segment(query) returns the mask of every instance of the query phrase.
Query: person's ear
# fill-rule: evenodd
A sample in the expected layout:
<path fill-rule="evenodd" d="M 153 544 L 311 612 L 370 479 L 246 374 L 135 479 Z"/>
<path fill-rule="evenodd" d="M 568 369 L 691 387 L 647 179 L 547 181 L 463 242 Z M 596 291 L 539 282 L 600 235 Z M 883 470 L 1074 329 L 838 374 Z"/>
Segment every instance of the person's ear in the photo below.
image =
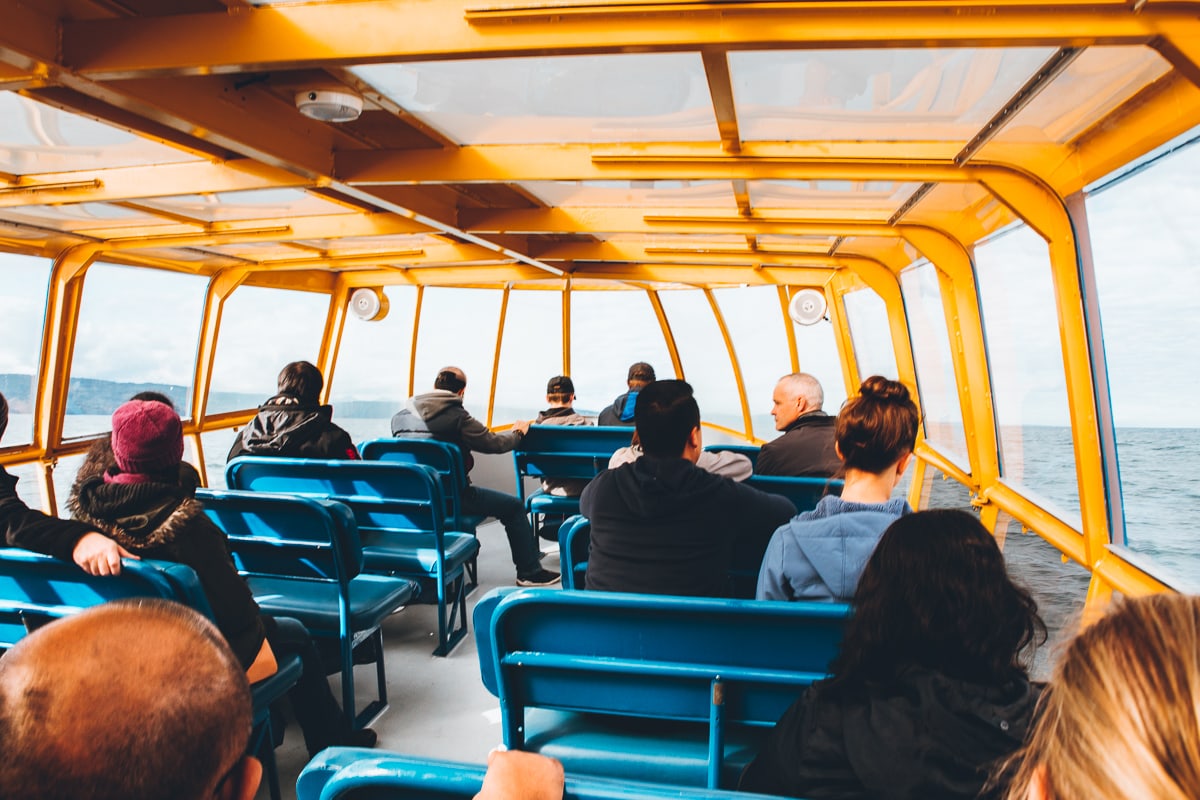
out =
<path fill-rule="evenodd" d="M 234 767 L 229 779 L 225 782 L 219 795 L 220 800 L 253 800 L 256 794 L 262 779 L 263 769 L 258 759 L 252 756 L 245 756 Z"/>
<path fill-rule="evenodd" d="M 691 432 L 689 440 L 691 446 L 698 450 L 702 450 L 702 431 L 700 426 L 696 426 Z"/>
<path fill-rule="evenodd" d="M 844 461 L 845 459 L 843 454 L 838 443 L 834 440 L 834 447 L 835 453 L 839 460 Z"/>

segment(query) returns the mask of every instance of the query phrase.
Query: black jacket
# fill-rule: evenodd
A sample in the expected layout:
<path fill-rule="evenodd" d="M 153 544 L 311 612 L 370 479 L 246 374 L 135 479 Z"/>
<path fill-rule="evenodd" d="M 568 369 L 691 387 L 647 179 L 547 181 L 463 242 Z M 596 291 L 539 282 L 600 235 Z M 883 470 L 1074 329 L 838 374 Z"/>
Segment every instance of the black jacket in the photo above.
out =
<path fill-rule="evenodd" d="M 462 452 L 467 472 L 473 468 L 472 450 L 483 453 L 504 453 L 513 450 L 524 436 L 517 430 L 496 434 L 470 415 L 463 406 L 462 398 L 456 393 L 445 390 L 434 391 L 410 398 L 405 408 L 395 414 L 390 422 L 393 436 L 432 438 L 457 445 Z"/>
<path fill-rule="evenodd" d="M 83 536 L 97 529 L 91 526 L 77 521 L 60 519 L 29 508 L 18 496 L 15 489 L 18 479 L 0 466 L 0 528 L 8 545 L 46 554 L 70 562 L 76 545 Z"/>
<path fill-rule="evenodd" d="M 219 628 L 244 667 L 251 665 L 260 650 L 265 636 L 260 610 L 245 582 L 238 574 L 229 552 L 225 534 L 208 519 L 201 504 L 191 496 L 191 491 L 178 485 L 164 483 L 106 484 L 103 475 L 93 475 L 80 480 L 70 506 L 74 517 L 100 529 L 127 550 L 141 556 L 184 564 L 195 570 Z"/>
<path fill-rule="evenodd" d="M 791 501 L 706 472 L 684 458 L 658 459 L 645 454 L 636 461 L 601 473 L 584 488 L 580 503 L 581 512 L 591 521 L 591 543 L 586 580 L 587 589 L 663 594 L 723 597 L 730 593 L 728 572 L 732 564 L 735 543 L 752 540 L 761 552 L 775 529 L 797 513 Z"/>
<path fill-rule="evenodd" d="M 242 431 L 231 448 L 227 460 L 243 455 L 262 455 L 322 459 L 355 459 L 359 457 L 349 434 L 331 421 L 332 407 L 328 405 L 310 405 L 301 403 L 297 398 L 286 394 L 273 397 L 259 407 L 258 413 Z"/>
<path fill-rule="evenodd" d="M 829 692 L 826 682 L 814 684 L 780 719 L 757 758 L 744 770 L 739 790 L 824 800 L 969 800 L 978 796 L 995 761 L 1020 748 L 1034 712 L 1040 688 L 1022 679 L 997 688 L 954 679 L 924 667 L 904 667 L 889 686 L 871 684 L 844 697 Z"/>
<path fill-rule="evenodd" d="M 610 406 L 599 412 L 597 424 L 601 426 L 634 426 L 634 409 L 638 392 L 632 391 L 619 395 Z"/>
<path fill-rule="evenodd" d="M 761 447 L 755 466 L 755 474 L 801 477 L 831 477 L 837 475 L 843 466 L 834 449 L 835 424 L 836 418 L 818 411 L 802 415 L 787 427 L 781 436 Z"/>

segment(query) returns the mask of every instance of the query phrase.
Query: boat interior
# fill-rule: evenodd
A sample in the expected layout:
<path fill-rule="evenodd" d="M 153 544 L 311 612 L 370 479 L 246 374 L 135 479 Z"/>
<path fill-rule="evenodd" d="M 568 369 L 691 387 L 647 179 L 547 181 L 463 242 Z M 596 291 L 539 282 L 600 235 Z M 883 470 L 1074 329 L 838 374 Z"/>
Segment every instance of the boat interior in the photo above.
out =
<path fill-rule="evenodd" d="M 1200 497 L 1168 485 L 1194 455 L 1198 417 L 1182 350 L 1197 338 L 1200 102 L 1200 4 L 1151 0 L 948 2 L 943 0 L 575 2 L 571 0 L 0 0 L 0 334 L 5 342 L 0 384 L 15 413 L 0 452 L 30 505 L 59 514 L 75 468 L 114 408 L 100 386 L 174 389 L 185 427 L 186 457 L 218 489 L 227 448 L 288 361 L 307 358 L 324 372 L 325 398 L 357 440 L 389 435 L 387 418 L 450 362 L 469 374 L 467 407 L 496 430 L 537 413 L 548 377 L 572 375 L 581 408 L 595 412 L 622 390 L 626 366 L 641 360 L 696 387 L 708 441 L 759 444 L 775 436 L 767 402 L 778 376 L 804 370 L 821 378 L 830 414 L 873 373 L 916 389 L 923 421 L 906 492 L 917 509 L 950 492 L 1000 538 L 1029 531 L 1048 544 L 1037 558 L 1081 572 L 1090 615 L 1113 595 L 1196 590 L 1197 548 L 1185 538 Z M 428 656 L 427 606 L 388 622 L 385 634 L 422 666 L 392 657 L 398 708 L 380 724 L 384 747 L 426 753 L 436 739 L 466 739 L 464 760 L 481 761 L 499 736 L 487 693 L 454 709 L 431 686 L 462 687 L 476 666 L 470 644 L 442 659 Z M 511 581 L 497 525 L 482 528 L 481 587 Z M 508 457 L 489 457 L 476 480 L 512 492 Z"/>

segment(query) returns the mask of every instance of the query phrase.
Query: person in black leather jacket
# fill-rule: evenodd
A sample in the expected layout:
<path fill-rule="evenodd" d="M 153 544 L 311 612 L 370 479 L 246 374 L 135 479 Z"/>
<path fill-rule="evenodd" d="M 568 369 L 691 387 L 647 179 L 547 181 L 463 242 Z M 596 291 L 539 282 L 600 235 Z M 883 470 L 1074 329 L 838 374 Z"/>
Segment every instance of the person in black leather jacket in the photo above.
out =
<path fill-rule="evenodd" d="M 240 433 L 229 452 L 227 460 L 243 455 L 261 455 L 324 459 L 358 459 L 359 455 L 348 433 L 332 422 L 332 406 L 320 404 L 319 398 L 323 385 L 323 377 L 317 367 L 306 361 L 288 363 L 278 375 L 278 393 L 260 406 L 256 415 Z"/>
<path fill-rule="evenodd" d="M 963 511 L 943 509 L 902 516 L 888 528 L 866 566 L 854 597 L 855 610 L 829 678 L 814 684 L 782 716 L 757 757 L 744 771 L 739 790 L 822 800 L 865 798 L 895 800 L 967 800 L 979 796 L 993 764 L 1019 748 L 1032 721 L 1041 686 L 1030 683 L 1026 667 L 1037 640 L 1045 641 L 1045 630 L 1029 592 L 1011 582 L 995 540 L 974 517 Z M 988 791 L 1002 793 L 1004 787 L 993 785 Z"/>

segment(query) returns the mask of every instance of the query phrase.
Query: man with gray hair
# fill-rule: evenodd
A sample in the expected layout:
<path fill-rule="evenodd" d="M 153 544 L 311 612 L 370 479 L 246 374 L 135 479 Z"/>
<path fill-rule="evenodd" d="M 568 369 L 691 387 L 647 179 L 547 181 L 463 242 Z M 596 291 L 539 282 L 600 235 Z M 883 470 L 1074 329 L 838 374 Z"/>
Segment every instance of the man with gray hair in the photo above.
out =
<path fill-rule="evenodd" d="M 776 427 L 783 435 L 762 446 L 755 467 L 755 474 L 803 477 L 833 477 L 841 470 L 841 461 L 836 452 L 834 442 L 835 417 L 831 417 L 822 410 L 824 397 L 822 387 L 815 377 L 806 373 L 791 373 L 780 378 L 774 390 L 772 413 Z"/>

